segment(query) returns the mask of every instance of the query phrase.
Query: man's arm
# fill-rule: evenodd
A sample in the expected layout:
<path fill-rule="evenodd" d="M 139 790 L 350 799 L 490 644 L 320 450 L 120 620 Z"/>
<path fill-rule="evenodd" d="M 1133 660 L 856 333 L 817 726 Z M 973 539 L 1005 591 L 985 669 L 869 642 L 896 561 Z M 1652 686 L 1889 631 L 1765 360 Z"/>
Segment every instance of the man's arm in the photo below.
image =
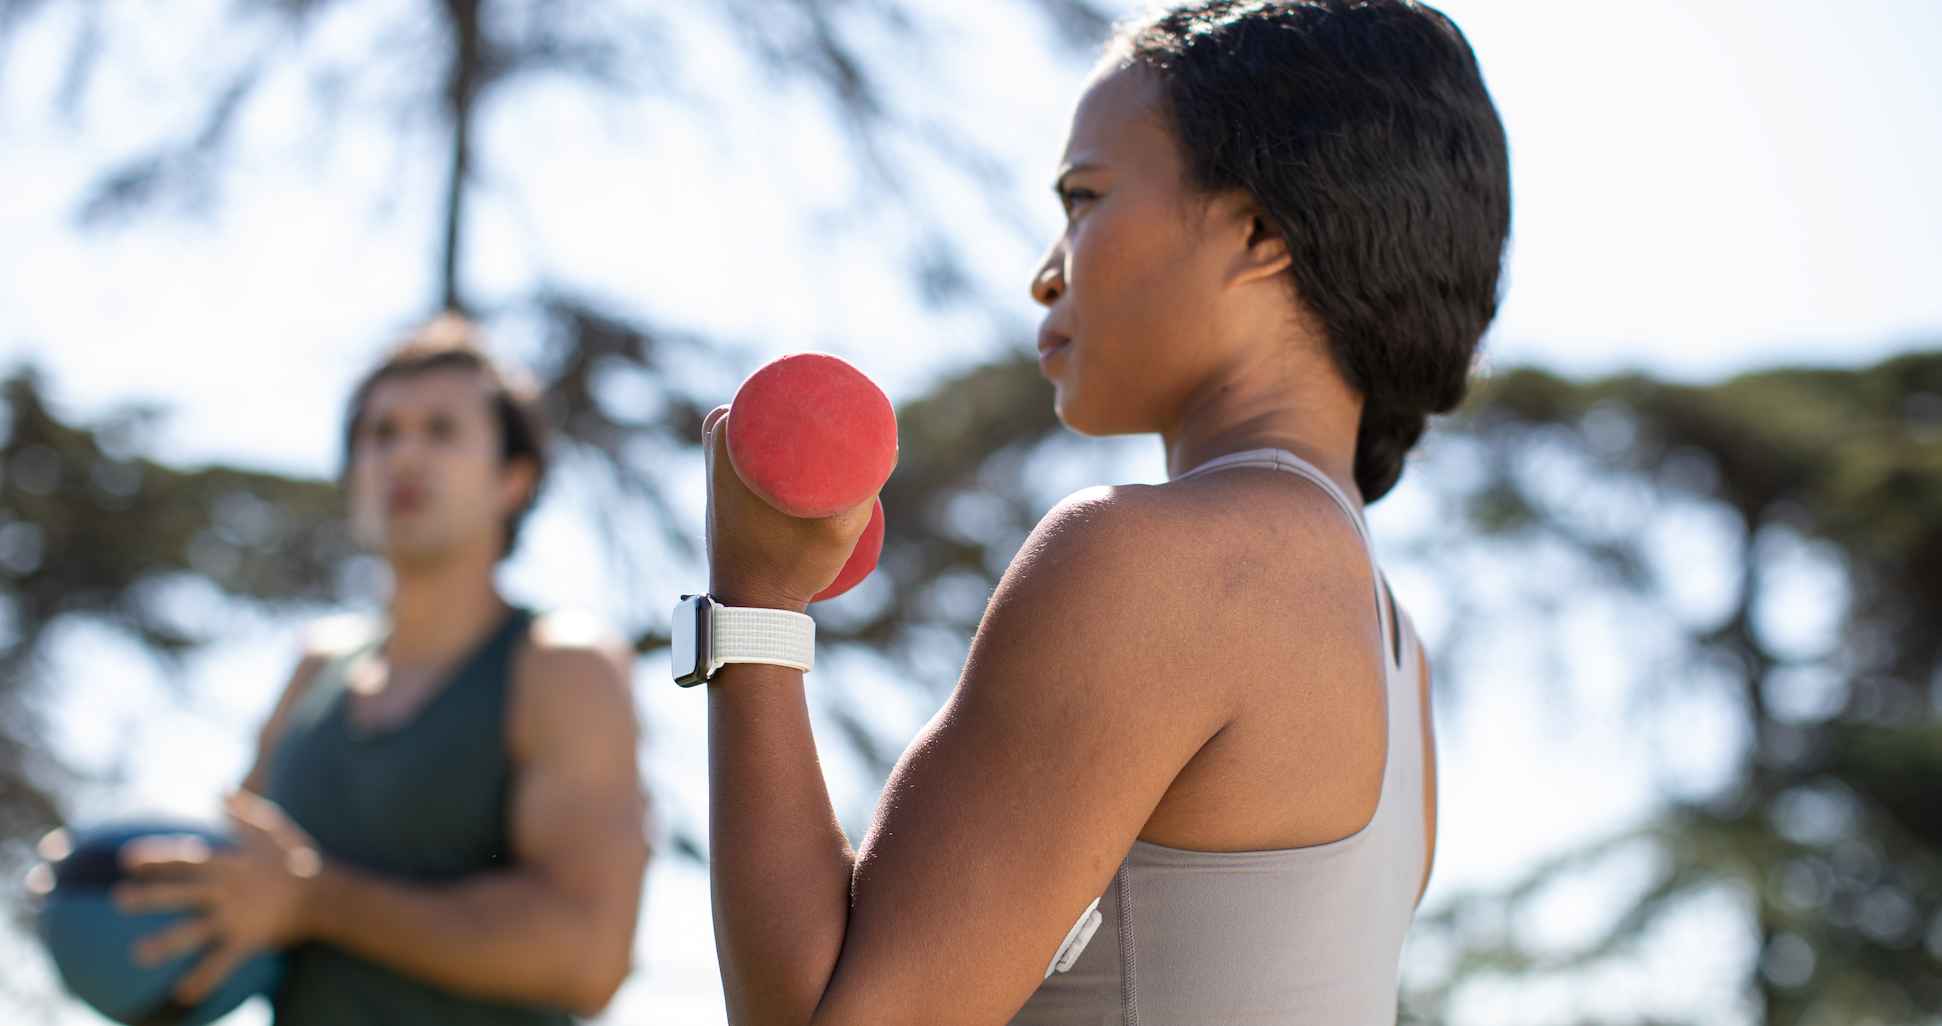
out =
<path fill-rule="evenodd" d="M 631 969 L 632 944 L 648 850 L 645 835 L 646 803 L 636 763 L 637 728 L 620 654 L 548 643 L 543 622 L 535 645 L 525 650 L 515 668 L 517 681 L 508 738 L 517 765 L 509 818 L 515 868 L 432 887 L 404 884 L 324 863 L 307 904 L 308 935 L 429 983 L 480 997 L 557 1006 L 587 1015 L 606 1005 Z"/>
<path fill-rule="evenodd" d="M 315 938 L 427 983 L 476 997 L 590 1013 L 605 1005 L 627 974 L 647 848 L 644 832 L 646 805 L 636 764 L 637 727 L 626 679 L 627 654 L 578 643 L 562 643 L 543 621 L 515 664 L 507 740 L 516 767 L 509 816 L 515 867 L 434 886 L 404 882 L 307 856 L 307 840 L 269 802 L 243 795 L 234 803 L 242 844 L 164 882 L 126 889 L 122 907 L 133 909 L 203 906 L 205 916 L 143 942 L 142 955 L 156 961 L 214 942 L 214 951 L 177 985 L 176 997 L 188 1002 L 216 987 L 242 961 L 258 951 Z"/>

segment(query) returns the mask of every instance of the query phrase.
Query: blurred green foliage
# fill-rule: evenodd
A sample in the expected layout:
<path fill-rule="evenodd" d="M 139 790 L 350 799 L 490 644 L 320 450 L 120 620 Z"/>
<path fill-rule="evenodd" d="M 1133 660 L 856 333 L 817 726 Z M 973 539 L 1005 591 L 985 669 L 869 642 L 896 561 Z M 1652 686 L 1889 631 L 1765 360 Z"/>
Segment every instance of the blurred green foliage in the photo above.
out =
<path fill-rule="evenodd" d="M 1602 586 L 1668 605 L 1666 573 L 1652 571 L 1644 514 L 1617 531 L 1588 530 L 1571 494 L 1530 469 L 1538 449 L 1567 449 L 1605 481 L 1630 481 L 1651 507 L 1697 502 L 1724 513 L 1740 532 L 1738 590 L 1725 613 L 1689 627 L 1678 659 L 1727 687 L 1748 728 L 1730 782 L 1716 793 L 1677 797 L 1649 824 L 1552 861 L 1506 891 L 1464 895 L 1418 925 L 1453 953 L 1438 972 L 1414 980 L 1404 1003 L 1408 1021 L 1441 1022 L 1457 989 L 1480 978 L 1526 980 L 1579 972 L 1627 955 L 1662 919 L 1703 893 L 1735 894 L 1759 946 L 1746 982 L 1755 1012 L 1775 1026 L 1929 1021 L 1942 1012 L 1942 725 L 1937 709 L 1942 653 L 1942 354 L 1923 352 L 1859 370 L 1775 370 L 1707 386 L 1671 385 L 1638 375 L 1580 383 L 1527 369 L 1488 381 L 1448 430 L 1479 445 L 1485 473 L 1469 486 L 1470 529 L 1522 546 L 1563 542 L 1603 569 Z M 1567 951 L 1550 950 L 1519 935 L 1517 917 L 1552 884 L 1623 847 L 1640 843 L 1654 853 L 1652 877 L 1598 940 Z M 1816 542 L 1832 545 L 1850 597 L 1831 648 L 1805 652 L 1760 612 L 1779 586 L 1775 561 Z M 1800 709 L 1784 692 L 1803 673 L 1814 674 L 1826 696 L 1816 709 Z"/>
<path fill-rule="evenodd" d="M 202 639 L 169 608 L 166 585 L 183 575 L 200 575 L 231 594 L 266 603 L 319 603 L 331 600 L 338 566 L 352 552 L 331 484 L 221 468 L 184 471 L 155 463 L 138 455 L 145 415 L 135 411 L 93 429 L 65 424 L 48 409 L 36 374 L 20 370 L 0 384 L 7 429 L 0 451 L 0 842 L 30 839 L 59 820 L 56 796 L 66 775 L 45 749 L 30 694 L 44 667 L 44 640 L 63 617 L 88 617 L 121 629 L 162 658 L 171 659 Z"/>

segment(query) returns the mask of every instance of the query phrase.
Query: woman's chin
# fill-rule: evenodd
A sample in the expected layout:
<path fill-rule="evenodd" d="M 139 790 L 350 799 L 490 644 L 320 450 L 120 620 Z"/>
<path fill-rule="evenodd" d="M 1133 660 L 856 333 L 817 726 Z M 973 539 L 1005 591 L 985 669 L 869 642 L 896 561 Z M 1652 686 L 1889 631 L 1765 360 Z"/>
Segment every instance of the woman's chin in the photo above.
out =
<path fill-rule="evenodd" d="M 1114 411 L 1091 409 L 1083 402 L 1068 401 L 1066 390 L 1060 387 L 1055 393 L 1055 412 L 1062 424 L 1076 433 L 1090 437 L 1102 437 L 1121 434 L 1138 433 L 1143 429 L 1129 427 L 1121 423 L 1125 418 L 1112 416 Z"/>
<path fill-rule="evenodd" d="M 1060 422 L 1069 429 L 1083 435 L 1091 434 L 1085 426 L 1088 420 L 1082 407 L 1071 401 L 1067 388 L 1055 380 L 1054 411 Z"/>

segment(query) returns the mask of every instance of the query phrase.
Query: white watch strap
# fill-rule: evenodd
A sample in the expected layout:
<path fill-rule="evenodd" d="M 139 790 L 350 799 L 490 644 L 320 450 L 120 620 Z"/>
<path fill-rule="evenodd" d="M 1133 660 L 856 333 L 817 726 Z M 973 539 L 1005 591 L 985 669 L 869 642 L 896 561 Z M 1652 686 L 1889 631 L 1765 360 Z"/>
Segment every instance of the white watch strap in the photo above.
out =
<path fill-rule="evenodd" d="M 716 605 L 712 611 L 712 660 L 717 666 L 730 663 L 757 663 L 781 665 L 808 672 L 813 669 L 815 646 L 815 621 L 807 614 L 759 607 L 733 607 Z"/>

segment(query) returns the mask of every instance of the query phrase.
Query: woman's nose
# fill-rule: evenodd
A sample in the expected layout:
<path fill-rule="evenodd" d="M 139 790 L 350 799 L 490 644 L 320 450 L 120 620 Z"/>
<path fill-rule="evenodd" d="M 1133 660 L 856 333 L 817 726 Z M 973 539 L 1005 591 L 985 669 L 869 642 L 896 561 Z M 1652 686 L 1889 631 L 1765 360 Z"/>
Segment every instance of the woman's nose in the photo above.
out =
<path fill-rule="evenodd" d="M 1064 268 L 1065 247 L 1062 240 L 1052 247 L 1043 259 L 1031 283 L 1030 290 L 1034 300 L 1046 307 L 1053 305 L 1066 291 Z"/>

